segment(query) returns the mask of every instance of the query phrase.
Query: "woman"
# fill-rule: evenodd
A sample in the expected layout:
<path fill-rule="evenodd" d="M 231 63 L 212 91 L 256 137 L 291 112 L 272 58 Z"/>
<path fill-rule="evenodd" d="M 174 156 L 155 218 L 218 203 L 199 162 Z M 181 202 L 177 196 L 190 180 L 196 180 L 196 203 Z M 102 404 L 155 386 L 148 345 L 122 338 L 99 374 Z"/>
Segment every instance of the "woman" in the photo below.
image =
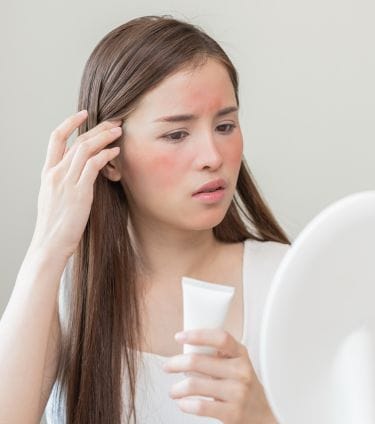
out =
<path fill-rule="evenodd" d="M 0 422 L 33 422 L 39 420 L 49 397 L 48 414 L 49 422 L 86 423 L 93 424 L 129 422 L 166 423 L 220 422 L 228 424 L 275 422 L 253 364 L 256 353 L 256 333 L 266 288 L 290 242 L 260 195 L 243 158 L 243 142 L 238 116 L 238 80 L 235 68 L 221 47 L 198 27 L 166 16 L 147 16 L 131 20 L 110 32 L 101 40 L 88 59 L 82 78 L 78 107 L 81 113 L 67 119 L 52 132 L 43 169 L 36 228 L 1 324 L 1 373 L 6 377 L 1 384 Z M 223 330 L 199 329 L 188 334 L 187 343 L 211 345 L 217 349 L 218 356 L 183 354 L 183 341 L 177 342 L 173 335 L 183 328 L 181 279 L 184 275 L 220 284 L 231 284 L 237 289 Z M 77 127 L 79 136 L 70 149 L 66 148 L 66 141 Z M 201 372 L 202 377 L 176 378 L 180 372 Z M 212 396 L 214 400 L 187 400 L 192 395 Z M 141 374 L 141 364 L 149 366 L 150 374 Z M 247 286 L 254 295 L 251 308 L 247 294 Z M 150 391 L 146 398 L 145 389 L 157 387 L 154 394 Z M 209 189 L 217 192 L 210 194 L 195 194 Z M 28 324 L 29 332 L 19 325 L 20 321 Z M 22 376 L 22 382 L 14 383 L 14 376 Z"/>

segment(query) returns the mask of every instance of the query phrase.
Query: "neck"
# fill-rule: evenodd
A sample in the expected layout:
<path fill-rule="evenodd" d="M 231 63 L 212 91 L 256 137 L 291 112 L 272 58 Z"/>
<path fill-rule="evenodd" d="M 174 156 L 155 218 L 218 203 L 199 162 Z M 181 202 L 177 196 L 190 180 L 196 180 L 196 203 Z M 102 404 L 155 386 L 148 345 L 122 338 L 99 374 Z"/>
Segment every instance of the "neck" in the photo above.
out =
<path fill-rule="evenodd" d="M 161 225 L 148 224 L 142 225 L 132 223 L 129 229 L 142 266 L 142 277 L 152 281 L 168 286 L 168 284 L 181 279 L 182 276 L 191 276 L 199 274 L 199 271 L 203 269 L 213 262 L 223 244 L 215 239 L 212 229 L 202 230 L 185 230 L 170 228 L 166 228 Z"/>

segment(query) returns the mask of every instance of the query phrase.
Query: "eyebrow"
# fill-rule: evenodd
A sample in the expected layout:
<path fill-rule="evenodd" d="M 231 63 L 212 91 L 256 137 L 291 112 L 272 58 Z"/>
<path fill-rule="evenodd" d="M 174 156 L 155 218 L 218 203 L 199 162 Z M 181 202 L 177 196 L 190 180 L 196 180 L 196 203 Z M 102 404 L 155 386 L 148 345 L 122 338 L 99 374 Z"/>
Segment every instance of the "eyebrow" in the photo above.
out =
<path fill-rule="evenodd" d="M 199 117 L 197 115 L 189 114 L 180 114 L 182 115 L 165 116 L 157 119 L 152 122 L 182 122 L 195 120 Z M 229 114 L 229 113 L 238 111 L 238 107 L 236 106 L 229 106 L 218 111 L 215 115 L 215 117 L 218 117 Z"/>

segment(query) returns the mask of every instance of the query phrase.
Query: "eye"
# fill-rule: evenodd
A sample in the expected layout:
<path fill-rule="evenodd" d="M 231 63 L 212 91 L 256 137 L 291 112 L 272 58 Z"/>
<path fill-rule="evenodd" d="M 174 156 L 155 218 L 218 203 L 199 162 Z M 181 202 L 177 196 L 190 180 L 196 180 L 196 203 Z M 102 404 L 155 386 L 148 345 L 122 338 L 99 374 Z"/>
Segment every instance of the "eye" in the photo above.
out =
<path fill-rule="evenodd" d="M 176 137 L 177 135 L 185 133 L 186 135 L 187 133 L 183 131 L 179 131 L 172 133 L 163 136 L 161 137 L 169 141 L 174 142 L 178 142 L 182 140 L 182 138 L 178 137 Z"/>
<path fill-rule="evenodd" d="M 228 133 L 232 132 L 232 131 L 236 126 L 235 124 L 231 124 L 227 123 L 228 124 L 223 124 L 218 126 L 218 128 L 223 127 L 227 127 L 228 129 L 228 127 L 230 128 L 226 131 L 222 131 L 220 132 Z"/>
<path fill-rule="evenodd" d="M 182 141 L 184 137 L 180 137 L 181 134 L 185 134 L 187 135 L 189 134 L 185 131 L 178 131 L 162 136 L 162 138 L 173 143 L 174 141 L 174 143 Z M 225 134 L 228 134 L 232 132 L 232 131 L 236 126 L 235 124 L 231 124 L 227 123 L 228 124 L 222 124 L 217 127 L 218 128 L 227 128 L 227 130 L 222 131 L 218 131 Z"/>

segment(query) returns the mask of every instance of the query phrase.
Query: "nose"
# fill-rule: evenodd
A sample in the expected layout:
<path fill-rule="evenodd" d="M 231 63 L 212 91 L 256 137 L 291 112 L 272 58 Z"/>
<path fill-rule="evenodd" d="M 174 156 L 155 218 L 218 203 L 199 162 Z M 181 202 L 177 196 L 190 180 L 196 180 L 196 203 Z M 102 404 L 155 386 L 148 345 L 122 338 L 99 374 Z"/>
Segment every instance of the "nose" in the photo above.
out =
<path fill-rule="evenodd" d="M 223 162 L 223 157 L 218 147 L 217 142 L 214 135 L 209 131 L 205 132 L 207 133 L 202 133 L 197 141 L 196 154 L 196 167 L 199 169 L 216 169 L 220 168 Z"/>

